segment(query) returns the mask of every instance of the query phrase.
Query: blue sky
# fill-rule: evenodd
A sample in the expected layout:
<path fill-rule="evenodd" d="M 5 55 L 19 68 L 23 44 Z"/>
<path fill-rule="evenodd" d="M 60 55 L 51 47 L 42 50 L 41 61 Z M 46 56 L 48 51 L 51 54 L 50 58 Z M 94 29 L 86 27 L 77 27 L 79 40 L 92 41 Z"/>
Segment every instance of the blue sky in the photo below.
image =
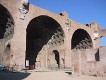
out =
<path fill-rule="evenodd" d="M 82 24 L 84 24 L 89 23 L 94 21 L 98 23 L 99 24 L 101 28 L 106 28 L 106 0 L 29 0 L 30 3 L 37 6 L 45 9 L 58 14 L 61 12 L 66 11 L 68 14 L 70 19 L 74 20 Z M 101 40 L 101 44 L 104 46 L 106 46 L 106 38 L 102 38 Z"/>

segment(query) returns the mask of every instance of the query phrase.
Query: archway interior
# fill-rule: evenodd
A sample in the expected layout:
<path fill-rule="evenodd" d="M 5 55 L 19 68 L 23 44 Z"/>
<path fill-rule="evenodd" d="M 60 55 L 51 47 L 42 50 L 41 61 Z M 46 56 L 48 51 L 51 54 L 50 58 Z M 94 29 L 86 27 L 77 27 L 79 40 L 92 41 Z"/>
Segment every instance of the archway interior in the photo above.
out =
<path fill-rule="evenodd" d="M 5 51 L 6 55 L 10 54 L 10 46 L 11 48 L 10 44 L 8 44 L 5 49 Z"/>
<path fill-rule="evenodd" d="M 79 29 L 75 31 L 72 37 L 71 45 L 72 49 L 89 49 L 93 47 L 92 41 L 89 35 L 86 31 L 82 29 Z"/>
<path fill-rule="evenodd" d="M 5 66 L 9 67 L 10 66 L 10 62 L 11 52 L 11 48 L 10 50 L 11 46 L 12 45 L 8 44 L 5 49 L 4 52 L 6 54 L 3 54 L 3 62 Z"/>
<path fill-rule="evenodd" d="M 8 10 L 0 4 L 0 39 L 5 39 L 6 41 L 12 38 L 14 31 L 14 22 L 12 17 Z"/>
<path fill-rule="evenodd" d="M 55 59 L 58 66 L 59 68 L 60 66 L 60 59 L 59 52 L 57 50 L 53 50 L 53 52 L 55 55 Z"/>
<path fill-rule="evenodd" d="M 5 49 L 6 43 L 6 42 L 12 38 L 14 33 L 14 25 L 15 27 L 14 23 L 15 24 L 13 19 L 9 11 L 1 4 L 0 5 L 0 63 L 5 65 L 6 67 L 8 64 L 8 67 L 10 63 L 9 59 L 10 61 L 10 53 L 11 55 L 10 48 L 11 48 L 8 44 L 6 48 Z"/>
<path fill-rule="evenodd" d="M 29 65 L 35 65 L 37 56 L 40 52 L 42 54 L 41 50 L 42 51 L 46 51 L 51 48 L 53 47 L 62 45 L 64 42 L 64 34 L 62 30 L 60 25 L 52 18 L 47 16 L 42 16 L 44 15 L 37 17 L 30 21 L 29 25 L 28 26 L 26 32 L 27 30 L 26 41 L 26 60 L 29 60 Z"/>

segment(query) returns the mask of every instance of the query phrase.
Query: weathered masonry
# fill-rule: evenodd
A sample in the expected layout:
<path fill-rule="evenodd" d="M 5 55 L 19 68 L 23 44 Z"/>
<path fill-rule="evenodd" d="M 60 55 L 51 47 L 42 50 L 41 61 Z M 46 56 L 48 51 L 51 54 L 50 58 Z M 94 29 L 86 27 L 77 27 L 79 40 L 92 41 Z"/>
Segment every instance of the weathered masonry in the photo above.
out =
<path fill-rule="evenodd" d="M 95 75 L 93 74 L 100 75 L 106 75 L 106 61 L 105 63 L 106 57 L 106 47 L 100 46 L 100 38 L 104 36 L 106 37 L 106 29 L 100 29 L 99 25 L 95 22 L 94 22 L 87 24 L 80 24 L 70 19 L 69 18 L 67 13 L 65 12 L 58 14 L 53 13 L 38 7 L 34 6 L 33 5 L 28 3 L 27 0 L 0 0 L 0 63 L 3 64 L 8 67 L 14 66 L 14 65 L 18 67 L 18 69 L 22 69 L 23 67 L 28 66 L 30 70 L 31 69 L 38 68 L 38 67 L 43 68 L 57 68 L 61 69 L 70 68 L 74 68 L 74 71 L 84 74 Z M 27 63 L 25 62 L 29 62 L 29 66 Z"/>

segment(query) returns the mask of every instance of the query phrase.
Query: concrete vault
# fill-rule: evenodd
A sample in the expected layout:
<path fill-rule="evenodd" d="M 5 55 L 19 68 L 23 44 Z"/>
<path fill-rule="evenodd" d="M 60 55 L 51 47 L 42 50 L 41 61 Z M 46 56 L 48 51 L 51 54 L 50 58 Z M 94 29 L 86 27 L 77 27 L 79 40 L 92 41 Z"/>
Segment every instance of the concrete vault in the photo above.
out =
<path fill-rule="evenodd" d="M 11 46 L 8 42 L 6 45 L 6 42 L 10 40 L 13 36 L 14 32 L 14 28 L 15 24 L 11 14 L 9 12 L 1 3 L 0 6 L 0 51 L 1 49 L 0 54 L 0 62 L 4 61 L 2 62 L 5 63 L 7 65 L 9 65 L 10 61 L 9 63 L 10 59 L 11 56 L 10 55 L 10 48 Z"/>
<path fill-rule="evenodd" d="M 72 49 L 89 49 L 93 47 L 92 41 L 90 35 L 87 33 L 88 32 L 82 29 L 79 29 L 75 31 L 72 38 L 72 43 L 71 41 L 72 45 L 71 43 Z"/>
<path fill-rule="evenodd" d="M 40 15 L 42 16 L 39 16 L 31 20 L 28 25 L 26 32 L 27 33 L 26 38 L 26 60 L 29 60 L 29 65 L 35 65 L 36 61 L 37 63 L 37 58 L 38 54 L 42 54 L 46 55 L 45 54 L 47 55 L 48 50 L 52 49 L 51 48 L 60 46 L 64 44 L 64 33 L 60 25 L 57 21 L 50 17 L 45 15 Z M 44 56 L 45 58 L 47 57 L 45 56 Z M 43 61 L 45 61 L 44 59 Z M 37 67 L 37 64 L 36 65 Z"/>

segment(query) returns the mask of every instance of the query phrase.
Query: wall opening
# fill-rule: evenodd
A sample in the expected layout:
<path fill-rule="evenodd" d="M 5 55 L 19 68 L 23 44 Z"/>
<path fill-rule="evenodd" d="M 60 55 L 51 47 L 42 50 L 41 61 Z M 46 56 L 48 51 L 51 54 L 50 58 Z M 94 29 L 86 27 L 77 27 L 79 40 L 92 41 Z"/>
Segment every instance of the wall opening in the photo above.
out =
<path fill-rule="evenodd" d="M 58 68 L 60 68 L 60 59 L 59 52 L 57 50 L 53 50 L 53 51 L 55 55 L 56 64 L 58 65 Z"/>
<path fill-rule="evenodd" d="M 61 58 L 61 62 L 60 66 L 61 68 L 65 68 L 65 62 L 64 58 Z"/>
<path fill-rule="evenodd" d="M 0 5 L 0 39 L 3 39 L 8 40 L 12 38 L 13 37 L 14 29 L 14 21 L 11 15 L 7 9 L 1 4 Z"/>
<path fill-rule="evenodd" d="M 95 55 L 95 59 L 96 61 L 100 61 L 100 57 L 99 52 L 100 54 L 99 50 L 99 48 Z"/>
<path fill-rule="evenodd" d="M 6 54 L 10 54 L 10 48 L 11 48 L 10 44 L 8 44 L 5 49 L 5 52 Z"/>
<path fill-rule="evenodd" d="M 15 27 L 14 23 L 15 25 L 13 18 L 8 10 L 1 4 L 0 5 L 0 63 L 6 65 L 6 66 L 9 65 L 10 61 L 10 47 L 8 44 L 5 50 L 5 43 L 13 37 L 14 31 L 14 25 Z"/>
<path fill-rule="evenodd" d="M 11 45 L 9 44 L 5 47 L 3 57 L 3 64 L 8 67 L 10 66 L 11 53 Z"/>
<path fill-rule="evenodd" d="M 65 65 L 65 63 L 64 58 L 61 58 L 62 64 Z"/>
<path fill-rule="evenodd" d="M 36 60 L 37 56 L 39 53 L 44 54 L 46 54 L 47 50 L 53 47 L 59 46 L 63 44 L 64 44 L 64 33 L 59 23 L 52 18 L 44 15 L 40 15 L 42 16 L 39 16 L 31 20 L 28 25 L 26 32 L 27 32 L 26 39 L 26 60 L 29 60 L 29 65 L 36 65 Z M 42 60 L 45 61 L 45 60 L 46 59 Z M 44 56 L 43 58 L 45 58 Z"/>
<path fill-rule="evenodd" d="M 93 47 L 92 41 L 90 35 L 87 33 L 88 32 L 82 29 L 77 29 L 74 33 L 72 37 L 71 44 L 71 49 L 77 49 L 75 50 L 80 49 L 89 49 Z"/>

